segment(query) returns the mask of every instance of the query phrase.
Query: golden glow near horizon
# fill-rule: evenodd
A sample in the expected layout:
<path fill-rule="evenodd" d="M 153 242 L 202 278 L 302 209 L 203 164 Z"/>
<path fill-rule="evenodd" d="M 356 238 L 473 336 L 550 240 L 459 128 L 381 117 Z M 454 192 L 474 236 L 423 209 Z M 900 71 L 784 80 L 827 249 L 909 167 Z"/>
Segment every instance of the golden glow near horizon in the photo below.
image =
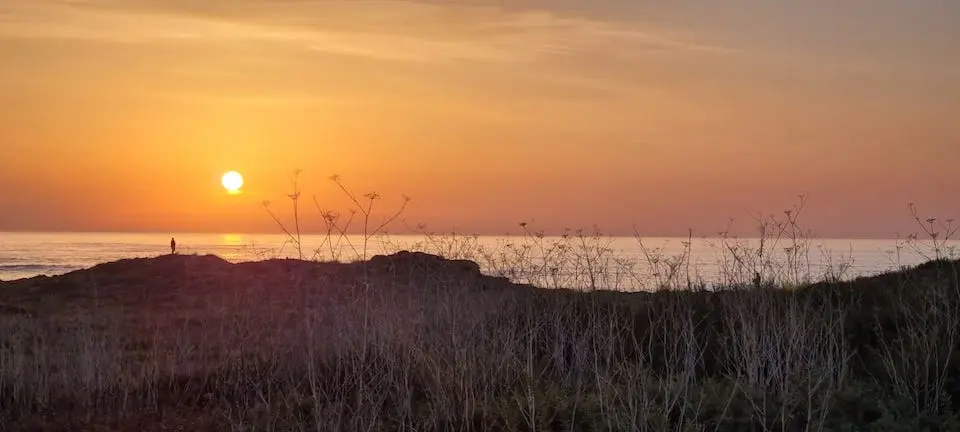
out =
<path fill-rule="evenodd" d="M 326 178 L 338 173 L 357 194 L 379 191 L 384 210 L 406 194 L 414 199 L 401 220 L 411 227 L 422 221 L 434 229 L 503 234 L 525 219 L 546 230 L 598 225 L 606 231 L 630 233 L 634 224 L 650 235 L 685 235 L 689 227 L 706 234 L 724 229 L 732 217 L 748 229 L 756 212 L 780 213 L 802 192 L 811 196 L 805 221 L 821 235 L 894 235 L 912 228 L 905 203 L 914 201 L 926 215 L 960 217 L 952 185 L 960 184 L 960 124 L 954 119 L 960 100 L 959 2 L 723 0 L 693 7 L 685 2 L 522 0 L 495 5 L 485 1 L 314 1 L 0 0 L 0 209 L 0 230 L 216 231 L 271 232 L 277 228 L 258 203 L 270 200 L 279 217 L 289 218 L 290 172 L 300 167 L 305 229 L 324 229 L 312 198 L 324 208 L 347 211 L 345 198 Z M 225 166 L 241 171 L 248 182 L 240 195 L 225 194 L 209 180 Z"/>
<path fill-rule="evenodd" d="M 228 193 L 233 194 L 239 194 L 244 183 L 243 178 L 241 174 L 235 171 L 229 171 L 223 175 L 221 179 L 221 183 Z"/>
<path fill-rule="evenodd" d="M 221 236 L 221 242 L 223 245 L 234 246 L 243 246 L 243 236 L 236 234 L 226 234 Z"/>

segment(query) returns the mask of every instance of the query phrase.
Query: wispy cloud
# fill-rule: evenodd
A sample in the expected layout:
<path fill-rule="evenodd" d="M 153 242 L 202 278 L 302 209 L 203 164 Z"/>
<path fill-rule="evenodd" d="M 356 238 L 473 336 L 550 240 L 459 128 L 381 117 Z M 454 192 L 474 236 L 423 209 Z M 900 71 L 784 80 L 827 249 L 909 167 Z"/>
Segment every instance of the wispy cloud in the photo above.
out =
<path fill-rule="evenodd" d="M 332 98 L 372 98 L 382 105 L 388 102 L 381 94 L 433 93 L 434 97 L 452 101 L 467 96 L 485 100 L 496 97 L 501 102 L 531 99 L 552 101 L 631 97 L 639 86 L 656 87 L 656 82 L 639 83 L 637 77 L 683 66 L 688 63 L 663 64 L 664 53 L 673 58 L 717 58 L 739 52 L 733 48 L 704 42 L 704 36 L 685 29 L 647 23 L 616 22 L 559 13 L 547 9 L 519 11 L 484 5 L 422 1 L 213 1 L 188 3 L 165 0 L 41 0 L 0 2 L 0 42 L 43 44 L 65 54 L 38 58 L 37 62 L 49 62 L 43 67 L 22 66 L 0 73 L 0 81 L 17 82 L 35 81 L 43 73 L 54 84 L 64 79 L 50 70 L 87 71 L 87 77 L 113 76 L 111 80 L 96 79 L 94 86 L 110 84 L 111 92 L 127 91 L 152 97 L 199 100 L 204 103 L 246 103 L 261 105 L 304 105 Z"/>
<path fill-rule="evenodd" d="M 231 8 L 225 3 L 218 14 L 197 12 L 170 6 L 157 8 L 121 6 L 102 1 L 74 2 L 50 0 L 36 0 L 0 5 L 0 38 L 115 43 L 217 44 L 244 43 L 283 44 L 314 52 L 398 61 L 431 62 L 469 61 L 480 62 L 531 62 L 556 56 L 610 52 L 640 54 L 651 50 L 709 54 L 731 53 L 734 49 L 704 43 L 650 26 L 613 23 L 559 15 L 549 12 L 508 12 L 497 8 L 413 2 L 381 2 L 373 6 L 367 3 L 352 10 L 341 2 L 244 3 L 248 8 Z"/>

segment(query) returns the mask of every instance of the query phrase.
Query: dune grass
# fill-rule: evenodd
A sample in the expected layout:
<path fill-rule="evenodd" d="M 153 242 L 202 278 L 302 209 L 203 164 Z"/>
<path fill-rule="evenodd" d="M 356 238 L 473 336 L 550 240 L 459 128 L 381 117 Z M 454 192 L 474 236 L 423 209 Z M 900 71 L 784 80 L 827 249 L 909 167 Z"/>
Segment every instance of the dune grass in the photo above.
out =
<path fill-rule="evenodd" d="M 119 264 L 37 283 L 0 285 L 0 303 L 18 305 L 18 313 L 0 313 L 0 430 L 448 431 L 693 431 L 960 430 L 960 291 L 956 261 L 948 260 L 942 233 L 934 236 L 933 259 L 924 265 L 870 278 L 845 280 L 835 274 L 811 275 L 802 260 L 811 245 L 791 210 L 786 220 L 768 219 L 760 247 L 727 237 L 720 245 L 728 280 L 711 288 L 692 277 L 685 257 L 666 257 L 647 249 L 647 275 L 632 273 L 627 263 L 611 263 L 597 233 L 574 232 L 552 245 L 531 229 L 523 245 L 494 251 L 471 248 L 470 237 L 429 235 L 421 248 L 454 258 L 476 258 L 497 264 L 506 278 L 546 286 L 518 285 L 467 270 L 450 270 L 451 263 L 426 255 L 340 264 L 275 261 L 244 267 L 215 264 L 202 257 L 160 257 L 146 264 Z M 615 289 L 640 278 L 657 290 L 626 292 Z M 347 229 L 328 213 L 332 243 Z"/>
<path fill-rule="evenodd" d="M 960 388 L 956 262 L 938 261 L 910 271 L 855 282 L 822 284 L 791 291 L 753 287 L 715 292 L 669 291 L 657 293 L 580 292 L 523 287 L 482 289 L 476 281 L 432 275 L 414 268 L 361 272 L 329 284 L 293 277 L 244 286 L 228 274 L 212 276 L 204 287 L 223 285 L 213 293 L 194 292 L 188 277 L 165 304 L 150 293 L 141 306 L 115 294 L 52 305 L 41 300 L 27 307 L 40 312 L 36 317 L 0 315 L 0 393 L 6 430 L 56 430 L 103 427 L 107 430 L 170 430 L 175 424 L 190 430 L 839 430 L 866 428 L 893 430 L 955 430 Z"/>

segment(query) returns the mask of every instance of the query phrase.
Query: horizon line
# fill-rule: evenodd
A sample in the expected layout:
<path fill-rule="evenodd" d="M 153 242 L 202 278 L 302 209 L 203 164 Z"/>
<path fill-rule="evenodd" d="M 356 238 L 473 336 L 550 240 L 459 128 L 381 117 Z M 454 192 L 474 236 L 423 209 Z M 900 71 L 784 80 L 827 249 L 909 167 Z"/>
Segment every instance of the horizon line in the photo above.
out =
<path fill-rule="evenodd" d="M 183 235 L 211 235 L 226 236 L 230 235 L 245 236 L 271 236 L 290 237 L 282 232 L 236 231 L 200 231 L 196 230 L 170 231 L 145 230 L 141 231 L 113 230 L 32 230 L 0 229 L 1 234 L 65 234 L 152 235 L 172 236 Z M 805 238 L 810 240 L 908 240 L 906 235 L 884 236 L 862 235 L 822 236 L 814 235 Z M 429 234 L 441 236 L 476 237 L 525 237 L 529 235 L 523 232 L 494 234 L 488 233 L 467 233 L 452 231 L 436 231 Z M 427 234 L 417 232 L 404 231 L 400 232 L 387 232 L 375 234 L 371 238 L 382 236 L 423 236 Z M 644 238 L 683 239 L 692 237 L 688 235 L 651 234 L 640 236 Z M 598 236 L 608 238 L 635 238 L 636 234 L 628 233 L 606 233 L 601 231 Z M 723 238 L 719 233 L 715 232 L 709 235 L 697 234 L 695 230 L 692 238 L 699 239 L 716 239 Z M 301 231 L 300 236 L 326 236 L 327 232 Z M 759 236 L 747 235 L 736 235 L 730 234 L 729 238 L 750 239 L 759 239 Z M 562 233 L 545 232 L 543 237 L 561 237 Z M 362 236 L 364 232 L 348 232 L 346 236 Z M 959 238 L 947 240 L 949 242 L 960 242 Z M 790 240 L 789 236 L 784 236 L 780 240 Z M 571 235 L 575 233 L 577 229 L 570 229 Z M 340 237 L 342 234 L 337 233 L 330 236 Z M 585 234 L 592 236 L 588 231 L 584 229 Z"/>

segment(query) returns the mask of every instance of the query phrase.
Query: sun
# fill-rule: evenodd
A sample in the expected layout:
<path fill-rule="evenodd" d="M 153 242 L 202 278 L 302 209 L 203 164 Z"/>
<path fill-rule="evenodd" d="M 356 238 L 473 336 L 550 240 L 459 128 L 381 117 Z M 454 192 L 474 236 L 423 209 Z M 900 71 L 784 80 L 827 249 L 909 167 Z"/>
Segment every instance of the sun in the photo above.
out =
<path fill-rule="evenodd" d="M 235 171 L 229 171 L 222 176 L 221 183 L 228 193 L 233 194 L 238 194 L 244 182 L 243 178 L 241 174 Z"/>

